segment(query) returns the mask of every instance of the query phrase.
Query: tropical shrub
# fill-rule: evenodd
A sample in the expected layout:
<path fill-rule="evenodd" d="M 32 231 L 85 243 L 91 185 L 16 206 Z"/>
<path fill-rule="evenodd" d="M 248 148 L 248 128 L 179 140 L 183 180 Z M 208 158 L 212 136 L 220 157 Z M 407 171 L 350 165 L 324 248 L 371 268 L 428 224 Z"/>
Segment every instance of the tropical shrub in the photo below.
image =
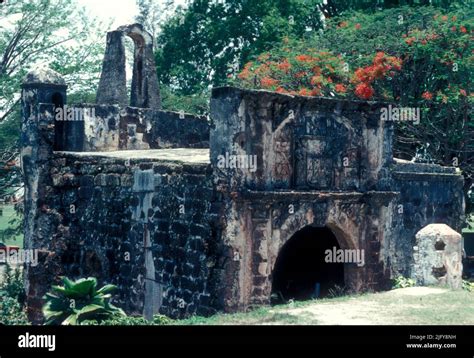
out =
<path fill-rule="evenodd" d="M 0 287 L 0 324 L 9 325 L 24 325 L 29 324 L 24 304 L 25 300 L 25 296 L 22 271 L 18 268 L 14 270 L 7 264 Z"/>
<path fill-rule="evenodd" d="M 0 291 L 0 325 L 28 325 L 29 323 L 27 317 L 25 308 L 14 298 L 8 296 L 3 292 Z"/>
<path fill-rule="evenodd" d="M 403 288 L 414 287 L 416 284 L 415 280 L 401 276 L 398 276 L 394 281 L 393 288 L 395 289 L 399 288 Z"/>
<path fill-rule="evenodd" d="M 89 321 L 83 323 L 85 324 L 91 325 L 112 326 L 136 326 L 159 325 L 165 325 L 172 324 L 174 321 L 166 316 L 162 315 L 154 315 L 152 321 L 147 321 L 144 317 L 138 316 L 114 316 L 108 319 L 101 322 L 93 321 Z"/>
<path fill-rule="evenodd" d="M 248 88 L 260 88 L 293 95 L 314 96 L 334 96 L 345 97 L 350 96 L 350 92 L 357 97 L 363 99 L 373 99 L 375 92 L 372 84 L 389 76 L 395 76 L 397 72 L 401 70 L 402 60 L 393 56 L 389 56 L 382 52 L 377 52 L 370 65 L 358 68 L 355 72 L 350 73 L 348 64 L 341 54 L 336 55 L 326 50 L 307 49 L 303 51 L 299 51 L 295 43 L 287 39 L 286 46 L 272 53 L 265 53 L 259 56 L 256 61 L 248 62 L 238 77 L 237 85 Z"/>
<path fill-rule="evenodd" d="M 470 292 L 474 292 L 474 283 L 472 282 L 466 281 L 468 280 L 463 280 L 462 283 L 462 288 L 467 291 Z"/>
<path fill-rule="evenodd" d="M 45 319 L 45 324 L 55 324 L 72 325 L 81 324 L 83 321 L 94 320 L 99 323 L 115 316 L 125 316 L 123 310 L 114 306 L 109 302 L 111 298 L 111 292 L 117 289 L 115 285 L 106 285 L 97 290 L 97 280 L 94 278 L 83 278 L 76 281 L 72 281 L 66 277 L 62 278 L 64 286 L 52 286 L 52 292 L 48 293 L 43 298 L 47 301 L 43 307 L 43 312 Z"/>
<path fill-rule="evenodd" d="M 8 263 L 5 267 L 5 270 L 2 281 L 0 284 L 0 292 L 7 296 L 12 298 L 18 301 L 20 305 L 24 304 L 26 298 L 25 293 L 23 277 L 23 273 L 19 268 L 13 269 Z"/>
<path fill-rule="evenodd" d="M 209 93 L 206 92 L 202 93 L 187 95 L 183 95 L 173 90 L 169 87 L 161 84 L 160 89 L 160 94 L 162 102 L 162 106 L 163 110 L 179 112 L 184 111 L 182 112 L 198 115 L 204 115 L 209 113 Z"/>
<path fill-rule="evenodd" d="M 254 61 L 247 63 L 238 76 L 238 84 L 243 87 L 252 88 L 260 88 L 275 91 L 281 93 L 297 94 L 308 96 L 326 96 L 335 91 L 344 93 L 349 79 L 349 75 L 343 71 L 344 62 L 340 56 L 339 57 L 327 51 L 321 51 L 314 49 L 308 49 L 304 52 L 300 53 L 292 48 L 295 43 L 286 38 L 285 42 L 286 46 L 273 52 L 265 53 L 261 55 Z"/>

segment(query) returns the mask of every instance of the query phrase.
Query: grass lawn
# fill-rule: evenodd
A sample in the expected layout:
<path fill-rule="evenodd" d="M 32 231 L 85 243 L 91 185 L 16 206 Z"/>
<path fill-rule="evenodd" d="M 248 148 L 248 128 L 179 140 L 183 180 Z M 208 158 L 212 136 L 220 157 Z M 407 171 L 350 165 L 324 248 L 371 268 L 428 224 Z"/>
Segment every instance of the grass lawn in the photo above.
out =
<path fill-rule="evenodd" d="M 3 209 L 3 214 L 0 218 L 0 230 L 4 230 L 12 225 L 8 224 L 12 219 L 16 217 L 16 213 L 14 209 L 13 205 L 1 205 L 0 208 Z M 5 244 L 23 247 L 23 235 L 18 235 L 14 237 L 5 237 L 7 238 L 0 237 L 0 242 L 3 242 L 3 238 Z"/>
<path fill-rule="evenodd" d="M 191 325 L 272 325 L 276 324 L 287 325 L 349 325 L 353 324 L 370 325 L 474 325 L 474 294 L 467 291 L 454 291 L 446 289 L 430 287 L 412 287 L 384 292 L 309 301 L 271 307 L 264 307 L 246 313 L 226 314 L 218 314 L 209 318 L 195 317 L 186 320 L 176 321 L 176 324 Z"/>

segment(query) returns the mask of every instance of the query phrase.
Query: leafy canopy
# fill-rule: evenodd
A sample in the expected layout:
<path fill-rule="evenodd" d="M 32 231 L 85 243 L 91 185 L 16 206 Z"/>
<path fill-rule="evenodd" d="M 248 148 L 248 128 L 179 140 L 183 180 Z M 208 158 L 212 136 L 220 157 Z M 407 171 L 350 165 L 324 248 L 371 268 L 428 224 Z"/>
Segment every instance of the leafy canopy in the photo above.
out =
<path fill-rule="evenodd" d="M 468 7 L 455 8 L 450 11 L 442 11 L 433 7 L 402 7 L 370 13 L 348 12 L 343 16 L 333 18 L 327 21 L 325 30 L 319 34 L 305 39 L 285 40 L 273 49 L 260 55 L 246 65 L 237 78 L 237 84 L 247 87 L 268 89 L 285 93 L 316 96 L 348 97 L 371 100 L 376 99 L 395 103 L 402 107 L 421 108 L 421 118 L 419 124 L 412 122 L 398 122 L 396 130 L 395 156 L 407 159 L 413 158 L 417 149 L 423 146 L 428 147 L 429 155 L 441 164 L 460 167 L 464 172 L 468 186 L 474 172 L 474 124 L 469 114 L 472 110 L 474 96 L 471 78 L 473 77 L 473 10 Z"/>

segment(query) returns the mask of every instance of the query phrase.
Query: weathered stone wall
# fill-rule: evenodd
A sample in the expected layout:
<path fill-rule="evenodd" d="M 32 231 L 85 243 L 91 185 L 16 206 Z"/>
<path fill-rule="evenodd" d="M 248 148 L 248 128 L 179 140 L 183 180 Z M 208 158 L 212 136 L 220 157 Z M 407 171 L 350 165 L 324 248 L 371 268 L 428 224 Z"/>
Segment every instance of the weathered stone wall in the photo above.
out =
<path fill-rule="evenodd" d="M 41 211 L 35 219 L 41 228 L 41 236 L 33 245 L 47 254 L 39 265 L 43 269 L 30 272 L 30 299 L 38 299 L 63 275 L 73 278 L 92 276 L 98 278 L 100 283 L 112 283 L 120 287 L 115 302 L 131 314 L 143 314 L 147 305 L 151 305 L 153 313 L 162 313 L 174 317 L 182 317 L 197 313 L 206 314 L 212 312 L 212 302 L 209 290 L 215 253 L 212 239 L 212 223 L 217 217 L 211 214 L 212 201 L 215 201 L 207 165 L 191 165 L 142 160 L 129 160 L 62 152 L 54 154 L 50 159 L 50 175 L 42 178 L 40 184 L 45 190 L 41 198 Z M 155 291 L 158 301 L 146 302 L 147 289 L 146 284 L 150 281 L 154 282 L 161 291 Z M 151 186 L 140 186 L 140 173 L 151 174 Z M 151 254 L 153 271 L 147 271 L 146 254 Z M 39 319 L 38 310 L 30 306 L 32 316 Z"/>
<path fill-rule="evenodd" d="M 85 116 L 83 121 L 84 135 L 83 151 L 90 152 L 102 151 L 131 150 L 170 148 L 209 148 L 209 124 L 206 118 L 192 115 L 166 111 L 161 111 L 132 107 L 120 107 L 116 105 L 74 105 L 74 109 L 94 110 L 95 116 Z"/>
<path fill-rule="evenodd" d="M 125 107 L 121 113 L 122 117 L 120 121 L 121 125 L 120 149 L 149 149 L 172 148 L 209 148 L 209 124 L 206 118 L 187 114 L 167 111 L 156 111 L 145 109 L 141 109 L 130 107 Z"/>
<path fill-rule="evenodd" d="M 153 51 L 153 37 L 145 30 L 141 24 L 132 24 L 119 27 L 117 30 L 108 32 L 102 70 L 96 100 L 97 104 L 117 104 L 123 106 L 129 105 L 133 107 L 146 108 L 151 108 L 157 110 L 161 108 L 161 104 L 160 93 Z M 133 40 L 134 44 L 133 75 L 132 73 L 130 102 L 126 99 L 126 62 L 125 55 L 124 36 L 128 36 Z"/>
<path fill-rule="evenodd" d="M 152 149 L 164 148 L 209 148 L 210 125 L 206 117 L 168 111 L 161 111 L 154 115 L 151 133 L 150 145 Z"/>
<path fill-rule="evenodd" d="M 121 119 L 119 106 L 115 105 L 74 105 L 75 108 L 86 109 L 92 108 L 95 114 L 96 115 L 85 117 L 83 122 L 84 130 L 84 138 L 83 151 L 89 152 L 104 151 L 111 151 L 118 150 L 120 147 L 119 137 L 120 139 L 120 127 Z"/>
<path fill-rule="evenodd" d="M 37 267 L 50 267 L 47 273 L 36 270 L 30 274 L 30 286 L 37 286 L 28 294 L 39 297 L 46 292 L 52 283 L 58 283 L 58 276 L 65 275 L 72 278 L 93 276 L 98 278 L 101 283 L 116 283 L 121 287 L 118 300 L 128 310 L 135 311 L 139 309 L 143 287 L 138 278 L 144 267 L 140 262 L 143 258 L 141 242 L 130 242 L 125 233 L 130 230 L 130 207 L 131 193 L 130 188 L 134 178 L 124 165 L 111 160 L 102 160 L 98 158 L 69 156 L 58 153 L 50 158 L 50 172 L 40 179 L 47 192 L 42 196 L 42 210 L 37 219 L 41 224 L 44 240 L 35 240 L 35 247 L 48 253 L 47 264 L 42 263 Z M 41 316 L 37 313 L 35 305 L 29 305 L 30 317 L 39 320 Z M 130 254 L 130 262 L 123 256 L 127 250 Z"/>
<path fill-rule="evenodd" d="M 392 159 L 392 123 L 381 121 L 380 113 L 381 104 L 370 104 L 366 102 L 333 100 L 325 98 L 296 97 L 264 91 L 241 90 L 226 87 L 214 89 L 211 101 L 211 116 L 213 123 L 211 141 L 211 158 L 216 175 L 220 183 L 231 188 L 247 188 L 261 190 L 278 189 L 319 190 L 352 190 L 363 191 L 387 188 L 388 168 Z M 228 154 L 238 156 L 257 156 L 257 171 L 251 171 L 245 168 L 218 168 L 219 156 Z"/>
<path fill-rule="evenodd" d="M 117 105 L 76 105 L 73 110 L 95 110 L 94 115 L 82 117 L 82 121 L 56 121 L 55 109 L 66 105 L 66 86 L 60 76 L 50 70 L 29 75 L 24 85 L 22 96 L 23 123 L 22 138 L 22 160 L 25 183 L 25 248 L 39 250 L 39 266 L 26 268 L 29 317 L 36 322 L 41 320 L 42 297 L 61 276 L 76 278 L 87 276 L 97 277 L 101 283 L 116 283 L 119 287 L 118 304 L 130 313 L 149 315 L 160 312 L 176 317 L 181 317 L 195 313 L 206 314 L 212 312 L 213 301 L 208 287 L 212 286 L 213 251 L 218 246 L 209 243 L 212 233 L 211 226 L 216 217 L 210 214 L 214 198 L 207 152 L 166 153 L 160 158 L 142 153 L 125 151 L 113 152 L 118 149 L 188 146 L 205 147 L 208 142 L 209 127 L 205 119 L 173 113 L 128 107 L 122 109 Z M 84 148 L 88 153 L 56 152 L 59 126 L 63 149 Z M 152 179 L 145 194 L 140 183 L 142 172 L 150 174 Z M 71 124 L 74 130 L 81 126 L 84 136 L 68 136 Z M 157 132 L 151 130 L 154 122 L 162 120 L 166 123 L 159 123 Z M 145 198 L 154 204 L 146 211 Z M 130 124 L 137 130 L 130 133 Z M 79 137 L 84 143 L 76 143 Z"/>
<path fill-rule="evenodd" d="M 361 268 L 349 265 L 344 266 L 346 288 L 352 291 L 377 290 L 391 288 L 391 279 L 401 274 L 410 276 L 416 232 L 431 222 L 443 222 L 459 230 L 463 213 L 462 176 L 453 168 L 443 168 L 439 166 L 394 162 L 391 149 L 393 132 L 391 123 L 381 121 L 380 108 L 385 105 L 288 96 L 262 91 L 251 91 L 222 88 L 214 90 L 211 102 L 211 159 L 217 190 L 225 197 L 223 241 L 235 259 L 227 262 L 222 293 L 227 310 L 239 310 L 254 304 L 269 304 L 274 265 L 281 248 L 296 232 L 307 226 L 331 228 L 341 248 L 365 250 L 367 263 Z M 227 158 L 253 156 L 257 157 L 257 169 L 253 171 L 244 166 L 233 165 Z M 227 156 L 223 166 L 219 162 L 223 156 Z"/>
<path fill-rule="evenodd" d="M 362 268 L 354 264 L 346 264 L 344 270 L 344 278 L 348 292 L 388 289 L 390 284 L 389 270 L 380 252 L 384 242 L 390 234 L 388 227 L 378 225 L 391 215 L 395 193 L 387 192 L 353 193 L 287 192 L 266 192 L 250 191 L 228 201 L 225 213 L 226 224 L 222 237 L 232 259 L 227 261 L 221 292 L 225 302 L 225 309 L 231 311 L 241 310 L 256 305 L 269 304 L 272 287 L 273 272 L 278 255 L 281 249 L 296 232 L 308 226 L 327 227 L 334 233 L 341 248 L 346 249 L 366 250 L 365 264 Z"/>
<path fill-rule="evenodd" d="M 153 173 L 154 183 L 154 192 L 139 188 L 134 184 L 134 196 L 132 204 L 136 220 L 129 233 L 129 237 L 137 241 L 143 240 L 145 232 L 149 239 L 148 249 L 153 258 L 154 273 L 147 275 L 147 279 L 155 282 L 157 290 L 162 292 L 163 301 L 159 311 L 172 317 L 183 317 L 198 313 L 204 315 L 214 312 L 212 307 L 215 303 L 211 301 L 213 267 L 217 258 L 215 238 L 215 223 L 219 218 L 212 210 L 216 200 L 210 179 L 208 165 L 194 166 L 170 165 L 146 163 L 140 165 L 142 175 Z"/>
<path fill-rule="evenodd" d="M 38 258 L 42 265 L 34 267 L 25 264 L 25 286 L 28 297 L 28 304 L 34 307 L 33 314 L 37 317 L 42 313 L 38 310 L 42 304 L 41 298 L 44 290 L 44 285 L 54 277 L 55 268 L 50 263 L 48 250 L 42 250 L 43 244 L 54 245 L 49 236 L 44 234 L 43 225 L 49 225 L 47 220 L 54 221 L 54 217 L 45 218 L 39 221 L 42 212 L 46 209 L 43 204 L 43 197 L 48 194 L 47 184 L 42 180 L 49 175 L 49 162 L 51 158 L 55 141 L 55 127 L 51 125 L 54 111 L 53 99 L 61 99 L 65 104 L 66 96 L 66 86 L 64 80 L 55 72 L 48 70 L 40 70 L 29 74 L 24 83 L 21 100 L 22 111 L 21 160 L 25 188 L 24 201 L 25 216 L 24 221 L 24 249 L 39 249 Z"/>
<path fill-rule="evenodd" d="M 125 107 L 129 102 L 127 98 L 126 75 L 126 56 L 123 35 L 123 31 L 115 31 L 107 32 L 106 43 L 106 47 L 96 99 L 97 104 L 117 104 Z"/>

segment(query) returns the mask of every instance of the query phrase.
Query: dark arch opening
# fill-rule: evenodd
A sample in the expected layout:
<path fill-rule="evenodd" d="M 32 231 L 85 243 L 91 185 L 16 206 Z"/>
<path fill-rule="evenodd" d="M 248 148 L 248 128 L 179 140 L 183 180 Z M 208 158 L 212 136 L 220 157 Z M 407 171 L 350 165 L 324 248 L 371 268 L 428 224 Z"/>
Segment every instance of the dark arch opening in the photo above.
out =
<path fill-rule="evenodd" d="M 54 107 L 55 129 L 54 150 L 59 151 L 82 151 L 84 139 L 84 120 L 81 115 L 83 108 L 71 108 L 65 105 L 63 95 L 57 92 L 52 94 L 51 101 Z M 62 113 L 58 116 L 57 109 L 59 108 L 63 109 Z M 72 115 L 72 119 L 70 118 L 70 114 Z"/>
<path fill-rule="evenodd" d="M 52 95 L 51 100 L 52 104 L 53 103 L 55 107 L 63 107 L 64 103 L 64 100 L 62 94 L 58 92 L 56 92 Z"/>
<path fill-rule="evenodd" d="M 54 130 L 55 128 L 54 150 L 60 151 L 65 149 L 65 142 L 66 138 L 65 129 L 65 125 L 63 120 L 61 121 L 56 120 L 56 112 L 57 108 L 64 108 L 64 101 L 63 96 L 57 92 L 52 95 L 51 100 L 54 106 L 55 125 Z"/>
<path fill-rule="evenodd" d="M 344 263 L 325 262 L 326 250 L 336 250 L 340 249 L 337 239 L 329 228 L 313 227 L 306 227 L 295 233 L 281 249 L 276 261 L 272 276 L 272 303 L 276 304 L 285 302 L 291 299 L 298 300 L 305 300 L 317 298 L 326 297 L 330 294 L 331 290 L 344 286 Z"/>
<path fill-rule="evenodd" d="M 134 47 L 133 58 L 133 71 L 130 95 L 130 106 L 135 107 L 141 107 L 146 108 L 149 106 L 148 99 L 143 92 L 144 87 L 142 82 L 145 80 L 144 75 L 144 54 L 145 40 L 142 35 L 134 32 L 130 32 L 126 35 L 133 40 Z"/>

